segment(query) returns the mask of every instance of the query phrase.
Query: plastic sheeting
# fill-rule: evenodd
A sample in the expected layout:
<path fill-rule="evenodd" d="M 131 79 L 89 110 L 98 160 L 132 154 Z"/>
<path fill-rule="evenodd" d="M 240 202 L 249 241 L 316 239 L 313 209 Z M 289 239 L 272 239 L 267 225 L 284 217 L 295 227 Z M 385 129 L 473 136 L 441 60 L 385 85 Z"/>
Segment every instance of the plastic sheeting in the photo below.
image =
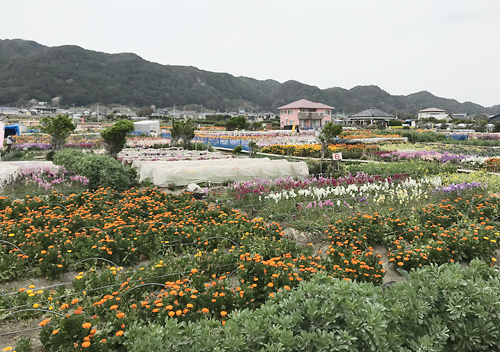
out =
<path fill-rule="evenodd" d="M 122 150 L 118 155 L 117 159 L 124 164 L 130 164 L 134 161 L 171 161 L 194 160 L 217 159 L 229 159 L 233 156 L 219 152 L 199 151 L 195 151 L 172 148 L 154 149 L 133 149 L 131 148 Z"/>
<path fill-rule="evenodd" d="M 133 161 L 132 166 L 138 167 L 139 181 L 149 180 L 155 185 L 161 187 L 166 187 L 171 185 L 180 186 L 184 186 L 193 183 L 201 183 L 205 182 L 218 183 L 222 183 L 228 181 L 245 181 L 257 178 L 275 178 L 287 176 L 298 177 L 303 177 L 308 175 L 308 168 L 306 162 L 290 162 L 286 160 L 271 160 L 267 158 L 258 159 L 241 158 L 237 159 L 222 159 L 187 161 Z"/>
<path fill-rule="evenodd" d="M 17 161 L 15 162 L 0 162 L 0 189 L 5 181 L 9 180 L 11 177 L 16 175 L 19 171 L 28 170 L 36 170 L 45 169 L 54 170 L 59 167 L 55 165 L 50 161 Z"/>

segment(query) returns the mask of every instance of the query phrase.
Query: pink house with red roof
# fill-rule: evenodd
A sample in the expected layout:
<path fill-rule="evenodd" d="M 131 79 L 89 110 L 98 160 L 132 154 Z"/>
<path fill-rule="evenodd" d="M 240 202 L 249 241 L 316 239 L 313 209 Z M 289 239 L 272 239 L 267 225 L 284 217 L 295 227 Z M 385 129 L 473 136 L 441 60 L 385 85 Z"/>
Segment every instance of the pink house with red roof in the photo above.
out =
<path fill-rule="evenodd" d="M 305 99 L 302 99 L 278 108 L 280 111 L 280 117 L 281 127 L 294 124 L 304 129 L 310 129 L 323 126 L 326 123 L 331 121 L 333 107 L 320 103 L 311 102 Z"/>

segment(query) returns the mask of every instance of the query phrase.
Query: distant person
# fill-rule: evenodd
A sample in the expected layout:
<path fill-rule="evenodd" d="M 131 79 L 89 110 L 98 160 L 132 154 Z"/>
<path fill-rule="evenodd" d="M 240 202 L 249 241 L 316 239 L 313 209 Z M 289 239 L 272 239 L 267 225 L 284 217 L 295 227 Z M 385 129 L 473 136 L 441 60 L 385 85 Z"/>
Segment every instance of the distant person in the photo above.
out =
<path fill-rule="evenodd" d="M 13 135 L 9 135 L 7 138 L 7 148 L 6 153 L 10 153 L 12 146 L 16 141 L 15 140 L 12 136 Z"/>
<path fill-rule="evenodd" d="M 157 137 L 157 135 L 156 131 L 152 130 L 151 129 L 150 134 L 152 137 Z"/>

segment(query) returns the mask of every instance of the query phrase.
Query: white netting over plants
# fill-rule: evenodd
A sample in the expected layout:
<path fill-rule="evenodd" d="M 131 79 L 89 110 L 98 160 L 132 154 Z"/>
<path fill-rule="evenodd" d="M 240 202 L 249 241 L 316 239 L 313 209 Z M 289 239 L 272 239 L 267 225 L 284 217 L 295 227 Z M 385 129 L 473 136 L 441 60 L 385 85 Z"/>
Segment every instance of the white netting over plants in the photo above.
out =
<path fill-rule="evenodd" d="M 22 171 L 33 170 L 55 170 L 59 167 L 55 165 L 50 161 L 15 161 L 10 162 L 0 162 L 0 189 L 4 183 Z"/>
<path fill-rule="evenodd" d="M 141 182 L 147 180 L 151 181 L 155 185 L 161 187 L 166 187 L 170 185 L 183 186 L 193 183 L 202 183 L 206 182 L 217 183 L 221 183 L 227 181 L 245 181 L 257 178 L 275 178 L 287 176 L 298 177 L 303 177 L 308 175 L 308 168 L 305 162 L 290 162 L 286 160 L 271 160 L 267 158 L 258 159 L 242 158 L 236 159 L 221 159 L 186 161 L 133 161 L 132 166 L 138 167 L 138 172 Z"/>
<path fill-rule="evenodd" d="M 221 159 L 230 159 L 232 156 L 219 152 L 199 151 L 185 150 L 178 148 L 147 149 L 130 149 L 123 149 L 118 155 L 117 159 L 124 164 L 130 164 L 134 161 L 171 161 L 194 160 Z"/>

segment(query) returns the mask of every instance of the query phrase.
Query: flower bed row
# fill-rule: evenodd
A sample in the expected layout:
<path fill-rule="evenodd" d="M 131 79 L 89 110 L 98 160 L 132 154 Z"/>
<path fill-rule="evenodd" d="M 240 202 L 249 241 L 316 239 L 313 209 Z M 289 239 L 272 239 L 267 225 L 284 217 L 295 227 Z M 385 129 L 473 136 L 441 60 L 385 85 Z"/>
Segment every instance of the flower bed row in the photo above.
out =
<path fill-rule="evenodd" d="M 320 144 L 303 144 L 301 145 L 273 145 L 266 147 L 261 150 L 262 153 L 267 153 L 281 155 L 285 155 L 303 157 L 309 157 L 320 158 L 321 146 Z M 337 145 L 331 145 L 327 147 L 326 155 L 330 155 L 333 153 L 342 152 L 345 159 L 346 158 L 358 158 L 363 154 L 370 154 L 379 150 L 378 146 L 374 145 L 356 144 L 352 145 L 346 144 L 341 144 Z"/>
<path fill-rule="evenodd" d="M 255 179 L 248 181 L 242 181 L 233 183 L 228 185 L 228 190 L 229 194 L 239 200 L 243 200 L 248 195 L 253 195 L 260 196 L 268 194 L 272 192 L 286 191 L 298 189 L 303 189 L 311 187 L 334 187 L 344 185 L 361 185 L 379 182 L 392 182 L 398 180 L 404 180 L 409 176 L 406 174 L 395 174 L 390 177 L 386 177 L 377 175 L 367 175 L 363 173 L 359 173 L 355 175 L 348 174 L 348 176 L 339 178 L 319 176 L 309 176 L 303 179 L 295 179 L 291 177 L 272 179 Z"/>

